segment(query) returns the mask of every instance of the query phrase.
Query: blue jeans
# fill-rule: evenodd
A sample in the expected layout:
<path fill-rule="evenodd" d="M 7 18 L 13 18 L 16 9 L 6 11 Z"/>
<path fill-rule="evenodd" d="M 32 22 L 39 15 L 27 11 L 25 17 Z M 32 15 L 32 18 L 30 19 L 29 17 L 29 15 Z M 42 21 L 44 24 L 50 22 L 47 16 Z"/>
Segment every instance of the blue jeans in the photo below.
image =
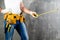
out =
<path fill-rule="evenodd" d="M 22 23 L 18 21 L 17 20 L 16 24 L 11 24 L 11 27 L 10 32 L 6 31 L 5 36 L 5 40 L 12 40 L 14 32 L 14 29 L 16 29 L 18 33 L 21 37 L 21 40 L 29 40 L 26 28 L 25 24 L 22 22 Z M 6 28 L 6 21 L 4 21 L 4 28 Z"/>

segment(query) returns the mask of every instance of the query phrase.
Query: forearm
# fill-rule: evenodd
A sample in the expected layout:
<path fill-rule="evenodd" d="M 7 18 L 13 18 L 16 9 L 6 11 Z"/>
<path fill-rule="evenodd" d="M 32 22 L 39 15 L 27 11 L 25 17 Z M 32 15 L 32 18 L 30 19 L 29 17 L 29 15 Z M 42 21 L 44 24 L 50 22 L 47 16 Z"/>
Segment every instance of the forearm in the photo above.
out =
<path fill-rule="evenodd" d="M 31 14 L 32 11 L 31 11 L 26 8 L 24 8 L 23 11 L 24 13 Z"/>
<path fill-rule="evenodd" d="M 22 1 L 20 4 L 20 8 L 24 13 L 31 14 L 32 11 L 28 10 L 24 5 Z"/>

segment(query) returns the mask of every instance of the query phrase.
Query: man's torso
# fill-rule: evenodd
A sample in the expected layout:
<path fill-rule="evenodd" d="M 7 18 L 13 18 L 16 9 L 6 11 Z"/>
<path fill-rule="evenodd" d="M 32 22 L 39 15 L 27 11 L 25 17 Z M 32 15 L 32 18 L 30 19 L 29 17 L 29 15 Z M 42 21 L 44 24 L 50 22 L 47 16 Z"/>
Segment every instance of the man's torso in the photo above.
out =
<path fill-rule="evenodd" d="M 16 13 L 17 14 L 21 13 L 20 6 L 20 2 L 22 2 L 22 0 L 4 0 L 5 6 L 5 8 L 10 10 L 12 13 Z"/>

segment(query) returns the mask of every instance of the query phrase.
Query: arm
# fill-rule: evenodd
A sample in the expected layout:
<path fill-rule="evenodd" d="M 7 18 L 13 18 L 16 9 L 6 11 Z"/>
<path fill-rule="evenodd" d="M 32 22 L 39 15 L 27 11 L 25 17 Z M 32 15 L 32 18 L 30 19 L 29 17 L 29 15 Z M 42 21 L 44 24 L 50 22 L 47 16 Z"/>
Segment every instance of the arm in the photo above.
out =
<path fill-rule="evenodd" d="M 23 3 L 22 1 L 20 4 L 20 9 L 24 12 L 31 15 L 31 16 L 35 17 L 39 16 L 36 14 L 36 12 L 31 11 L 26 8 Z"/>
<path fill-rule="evenodd" d="M 21 2 L 20 5 L 20 9 L 24 12 L 28 14 L 31 14 L 29 13 L 33 11 L 28 10 L 24 5 L 23 2 Z"/>

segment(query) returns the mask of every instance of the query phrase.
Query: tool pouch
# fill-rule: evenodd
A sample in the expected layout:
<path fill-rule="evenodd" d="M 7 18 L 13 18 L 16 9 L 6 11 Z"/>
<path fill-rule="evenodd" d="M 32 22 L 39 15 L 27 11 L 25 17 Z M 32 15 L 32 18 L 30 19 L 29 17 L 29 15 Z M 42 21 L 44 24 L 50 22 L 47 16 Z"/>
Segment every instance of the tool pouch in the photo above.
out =
<path fill-rule="evenodd" d="M 25 19 L 23 15 L 19 15 L 10 13 L 6 13 L 4 16 L 4 20 L 6 20 L 8 24 L 16 24 L 16 21 L 19 20 L 21 22 L 25 22 Z"/>
<path fill-rule="evenodd" d="M 10 24 L 16 24 L 16 21 L 19 20 L 21 22 L 25 22 L 25 20 L 24 16 L 20 14 L 20 15 L 9 13 L 5 13 L 4 16 L 4 20 L 6 20 L 6 26 L 5 33 L 8 29 L 8 32 L 10 32 L 11 26 Z"/>

